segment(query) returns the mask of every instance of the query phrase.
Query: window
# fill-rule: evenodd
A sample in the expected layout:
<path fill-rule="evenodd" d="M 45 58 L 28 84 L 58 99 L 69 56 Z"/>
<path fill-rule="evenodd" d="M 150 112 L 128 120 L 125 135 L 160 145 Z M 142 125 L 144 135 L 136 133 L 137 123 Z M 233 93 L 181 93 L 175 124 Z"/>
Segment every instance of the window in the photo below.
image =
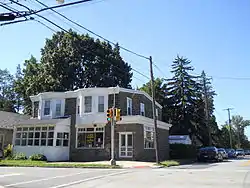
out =
<path fill-rule="evenodd" d="M 154 149 L 154 136 L 155 132 L 153 127 L 150 127 L 144 126 L 144 148 L 147 149 Z"/>
<path fill-rule="evenodd" d="M 98 99 L 98 112 L 104 112 L 104 96 L 99 96 Z"/>
<path fill-rule="evenodd" d="M 44 114 L 45 116 L 50 115 L 50 101 L 48 100 L 46 100 L 44 104 Z"/>
<path fill-rule="evenodd" d="M 131 98 L 127 98 L 127 115 L 132 115 L 132 99 Z"/>
<path fill-rule="evenodd" d="M 84 101 L 85 107 L 85 108 L 84 112 L 87 113 L 91 112 L 92 110 L 92 96 L 86 96 L 85 99 L 85 103 Z"/>
<path fill-rule="evenodd" d="M 67 132 L 59 132 L 57 133 L 56 146 L 64 146 L 64 147 L 69 145 L 69 133 Z"/>
<path fill-rule="evenodd" d="M 54 131 L 54 127 L 48 126 L 50 127 L 45 126 L 42 126 L 38 127 L 22 127 L 17 128 L 16 135 L 15 145 L 20 146 L 53 146 Z"/>
<path fill-rule="evenodd" d="M 140 103 L 140 115 L 145 116 L 145 108 L 144 103 Z"/>
<path fill-rule="evenodd" d="M 156 108 L 156 119 L 158 119 L 158 108 Z"/>
<path fill-rule="evenodd" d="M 77 137 L 77 148 L 103 148 L 104 146 L 104 128 L 99 128 L 95 127 L 97 128 L 78 128 Z"/>
<path fill-rule="evenodd" d="M 77 113 L 79 116 L 80 112 L 80 99 L 78 99 L 77 102 Z"/>
<path fill-rule="evenodd" d="M 58 116 L 56 117 L 61 116 L 61 100 L 57 100 L 59 101 L 56 101 L 56 116 Z"/>

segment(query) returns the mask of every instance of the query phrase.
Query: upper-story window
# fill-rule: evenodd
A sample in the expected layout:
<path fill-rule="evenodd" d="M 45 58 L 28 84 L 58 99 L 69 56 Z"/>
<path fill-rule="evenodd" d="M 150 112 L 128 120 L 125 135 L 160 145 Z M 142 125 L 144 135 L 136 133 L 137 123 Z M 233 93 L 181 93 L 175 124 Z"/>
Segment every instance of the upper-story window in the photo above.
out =
<path fill-rule="evenodd" d="M 61 116 L 61 108 L 62 104 L 61 100 L 57 100 L 56 103 L 56 114 L 55 112 L 56 116 Z"/>
<path fill-rule="evenodd" d="M 50 115 L 50 102 L 52 101 L 48 100 L 45 100 L 44 105 L 44 115 L 46 116 Z"/>
<path fill-rule="evenodd" d="M 144 103 L 140 103 L 140 115 L 145 116 L 145 108 Z"/>
<path fill-rule="evenodd" d="M 132 99 L 131 98 L 127 98 L 127 115 L 132 115 Z"/>
<path fill-rule="evenodd" d="M 89 113 L 92 112 L 92 96 L 85 96 L 85 103 L 84 101 L 85 106 L 84 111 L 85 113 Z"/>
<path fill-rule="evenodd" d="M 80 114 L 80 99 L 78 97 L 77 102 L 77 114 Z"/>
<path fill-rule="evenodd" d="M 104 96 L 98 96 L 98 112 L 104 112 Z"/>

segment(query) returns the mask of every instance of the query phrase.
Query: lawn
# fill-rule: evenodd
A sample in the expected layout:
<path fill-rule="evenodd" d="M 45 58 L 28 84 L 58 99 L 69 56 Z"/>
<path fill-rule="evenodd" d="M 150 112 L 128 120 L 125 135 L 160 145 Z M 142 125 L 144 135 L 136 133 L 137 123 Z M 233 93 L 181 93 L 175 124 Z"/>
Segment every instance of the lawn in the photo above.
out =
<path fill-rule="evenodd" d="M 53 163 L 41 161 L 22 160 L 21 160 L 1 160 L 0 163 L 0 167 L 3 166 L 7 166 L 24 167 L 48 167 L 65 168 L 121 168 L 118 166 L 114 166 L 102 164 L 93 164 L 75 163 Z"/>

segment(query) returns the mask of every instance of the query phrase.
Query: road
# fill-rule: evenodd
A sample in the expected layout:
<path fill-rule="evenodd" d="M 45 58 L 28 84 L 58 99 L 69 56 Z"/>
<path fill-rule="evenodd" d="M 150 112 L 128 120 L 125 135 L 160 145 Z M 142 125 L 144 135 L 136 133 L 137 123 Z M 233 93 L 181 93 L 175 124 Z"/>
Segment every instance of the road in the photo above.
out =
<path fill-rule="evenodd" d="M 220 163 L 183 165 L 181 166 L 168 168 L 150 169 L 78 169 L 34 168 L 26 168 L 4 167 L 0 167 L 0 185 L 9 188 L 61 188 L 63 187 L 72 188 L 136 188 L 140 187 L 147 188 L 164 188 L 168 187 L 175 188 L 250 188 L 250 159 L 245 159 L 243 160 L 238 160 Z"/>

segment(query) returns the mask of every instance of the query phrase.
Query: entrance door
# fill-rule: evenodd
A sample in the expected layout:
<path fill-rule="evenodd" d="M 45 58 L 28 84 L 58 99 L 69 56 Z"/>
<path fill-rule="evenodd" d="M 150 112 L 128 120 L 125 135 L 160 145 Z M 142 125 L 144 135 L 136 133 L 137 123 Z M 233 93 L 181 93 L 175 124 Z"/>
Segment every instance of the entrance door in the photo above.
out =
<path fill-rule="evenodd" d="M 120 132 L 119 135 L 119 157 L 124 158 L 132 158 L 133 156 L 133 136 L 132 132 Z"/>

